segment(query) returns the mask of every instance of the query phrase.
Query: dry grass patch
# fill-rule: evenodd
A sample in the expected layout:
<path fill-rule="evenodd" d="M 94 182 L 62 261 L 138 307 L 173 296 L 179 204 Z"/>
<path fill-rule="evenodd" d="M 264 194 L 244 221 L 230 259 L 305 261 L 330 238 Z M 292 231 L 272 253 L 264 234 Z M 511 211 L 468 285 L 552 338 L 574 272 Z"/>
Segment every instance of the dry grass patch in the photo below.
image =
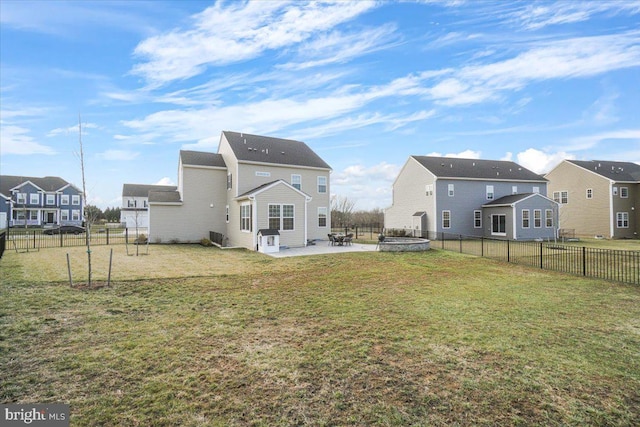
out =
<path fill-rule="evenodd" d="M 230 266 L 215 273 L 208 264 L 187 278 L 158 278 L 116 282 L 113 287 L 88 292 L 70 289 L 62 283 L 34 282 L 23 279 L 23 258 L 10 257 L 1 261 L 0 297 L 3 302 L 0 319 L 0 374 L 4 379 L 0 396 L 3 402 L 70 402 L 73 425 L 229 425 L 233 426 L 348 425 L 637 425 L 640 421 L 640 339 L 637 320 L 640 316 L 640 289 L 496 263 L 489 260 L 438 251 L 418 254 L 358 253 L 274 260 L 250 252 L 229 252 L 179 246 L 187 257 L 198 258 L 204 253 L 210 263 Z"/>

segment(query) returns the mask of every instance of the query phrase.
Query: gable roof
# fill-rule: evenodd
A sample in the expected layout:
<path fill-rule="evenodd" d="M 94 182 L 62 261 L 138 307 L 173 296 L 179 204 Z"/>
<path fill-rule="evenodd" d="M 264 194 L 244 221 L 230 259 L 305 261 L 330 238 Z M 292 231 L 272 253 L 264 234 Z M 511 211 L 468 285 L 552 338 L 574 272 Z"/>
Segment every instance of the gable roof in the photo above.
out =
<path fill-rule="evenodd" d="M 156 203 L 160 204 L 165 203 L 180 203 L 182 202 L 180 194 L 177 190 L 172 191 L 148 191 L 148 200 L 149 204 Z"/>
<path fill-rule="evenodd" d="M 508 195 L 484 204 L 483 207 L 511 206 L 527 199 L 534 197 L 540 197 L 546 200 L 557 204 L 558 203 L 539 193 L 522 193 L 520 194 Z"/>
<path fill-rule="evenodd" d="M 521 166 L 514 162 L 508 161 L 485 160 L 426 156 L 410 156 L 437 177 L 442 178 L 494 180 L 530 181 L 547 182 L 545 178 Z"/>
<path fill-rule="evenodd" d="M 10 176 L 12 175 L 0 175 L 0 193 L 9 199 L 11 196 L 11 190 L 27 182 L 29 182 L 46 192 L 52 192 L 60 190 L 65 187 L 70 185 L 72 185 L 65 180 L 59 177 L 48 176 L 44 177 Z M 72 187 L 79 191 L 74 185 Z"/>
<path fill-rule="evenodd" d="M 254 162 L 283 165 L 297 166 L 326 169 L 332 168 L 303 142 L 298 141 L 227 131 L 222 132 L 229 144 L 236 158 L 241 162 Z"/>
<path fill-rule="evenodd" d="M 255 195 L 272 187 L 276 185 L 280 185 L 280 184 L 284 185 L 294 191 L 298 193 L 311 201 L 311 196 L 310 196 L 294 187 L 290 184 L 282 179 L 278 179 L 261 185 L 250 190 L 238 196 L 236 200 L 247 198 L 250 196 Z"/>
<path fill-rule="evenodd" d="M 226 165 L 223 159 L 221 154 L 200 151 L 180 150 L 180 158 L 183 165 L 200 166 L 215 167 L 226 168 Z"/>
<path fill-rule="evenodd" d="M 151 191 L 158 192 L 166 192 L 178 190 L 176 186 L 155 185 L 137 184 L 123 184 L 122 197 L 148 197 Z"/>
<path fill-rule="evenodd" d="M 605 161 L 595 160 L 588 161 L 570 160 L 565 160 L 568 162 L 588 170 L 613 181 L 634 182 L 640 182 L 640 165 L 630 162 Z"/>

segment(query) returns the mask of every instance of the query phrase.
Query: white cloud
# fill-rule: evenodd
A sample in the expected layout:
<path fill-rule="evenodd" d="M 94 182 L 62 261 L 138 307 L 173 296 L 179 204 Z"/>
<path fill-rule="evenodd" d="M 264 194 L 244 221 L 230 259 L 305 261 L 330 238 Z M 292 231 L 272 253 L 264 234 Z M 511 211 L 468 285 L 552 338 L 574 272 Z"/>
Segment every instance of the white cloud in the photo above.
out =
<path fill-rule="evenodd" d="M 30 131 L 29 129 L 14 125 L 7 124 L 3 121 L 0 121 L 0 154 L 5 155 L 13 154 L 18 155 L 27 155 L 40 154 L 51 155 L 56 154 L 55 150 L 49 146 L 43 145 L 35 141 L 33 137 L 29 135 Z"/>
<path fill-rule="evenodd" d="M 98 153 L 98 157 L 103 158 L 101 159 L 112 161 L 129 161 L 133 160 L 138 157 L 141 153 L 128 150 L 107 150 L 101 153 Z"/>
<path fill-rule="evenodd" d="M 568 159 L 575 159 L 575 156 L 566 152 L 562 151 L 554 153 L 547 153 L 537 149 L 531 148 L 517 154 L 517 163 L 522 166 L 538 174 L 543 174 L 548 172 L 559 163 L 563 160 Z"/>
<path fill-rule="evenodd" d="M 141 42 L 134 51 L 134 55 L 147 60 L 134 66 L 132 73 L 142 76 L 153 85 L 161 85 L 171 81 L 189 78 L 202 73 L 209 66 L 218 66 L 246 60 L 257 57 L 267 51 L 295 45 L 307 40 L 315 34 L 330 30 L 341 23 L 346 22 L 374 7 L 376 3 L 367 1 L 346 1 L 299 3 L 272 2 L 263 1 L 259 2 L 244 2 L 218 3 L 193 16 L 193 26 L 187 30 L 176 29 L 168 33 L 151 37 Z"/>
<path fill-rule="evenodd" d="M 436 152 L 429 153 L 427 156 L 446 157 L 454 158 L 477 159 L 481 159 L 481 152 L 472 150 L 468 149 L 458 153 L 453 153 L 443 154 Z"/>
<path fill-rule="evenodd" d="M 631 15 L 640 13 L 640 4 L 636 1 L 629 1 L 625 0 L 621 1 L 608 0 L 606 1 L 589 1 L 585 2 L 575 1 L 561 1 L 553 3 L 533 3 L 528 5 L 524 8 L 510 14 L 510 21 L 530 30 L 537 30 L 552 25 L 557 25 L 574 23 L 586 21 L 592 18 L 595 14 L 606 13 L 612 14 L 623 13 L 627 15 Z"/>
<path fill-rule="evenodd" d="M 341 171 L 333 173 L 331 178 L 332 194 L 338 194 L 356 202 L 356 209 L 362 209 L 366 210 L 385 207 L 391 204 L 391 197 L 392 183 L 396 178 L 400 170 L 401 166 L 386 162 L 381 162 L 372 166 L 366 166 L 362 164 L 356 164 L 348 166 Z"/>
<path fill-rule="evenodd" d="M 52 137 L 56 136 L 61 135 L 77 134 L 79 130 L 78 124 L 63 128 L 57 128 L 53 129 L 47 133 L 46 137 Z M 82 123 L 83 134 L 86 134 L 85 129 L 99 129 L 98 125 L 94 123 Z"/>
<path fill-rule="evenodd" d="M 582 136 L 573 138 L 566 148 L 573 151 L 584 150 L 591 148 L 608 140 L 612 144 L 617 141 L 624 144 L 628 147 L 636 146 L 635 147 L 640 146 L 640 129 L 623 129 L 621 130 L 616 130 L 603 132 L 591 135 Z"/>
<path fill-rule="evenodd" d="M 155 185 L 161 185 L 174 186 L 176 185 L 171 178 L 167 177 L 164 177 L 153 184 Z"/>

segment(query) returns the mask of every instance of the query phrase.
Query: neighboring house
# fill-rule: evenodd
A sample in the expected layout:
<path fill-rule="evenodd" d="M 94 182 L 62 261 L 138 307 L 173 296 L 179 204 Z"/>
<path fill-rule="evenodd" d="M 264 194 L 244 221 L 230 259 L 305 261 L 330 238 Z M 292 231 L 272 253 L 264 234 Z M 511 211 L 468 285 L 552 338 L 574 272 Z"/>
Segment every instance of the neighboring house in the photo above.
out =
<path fill-rule="evenodd" d="M 153 185 L 137 184 L 123 184 L 122 197 L 121 217 L 120 222 L 129 228 L 148 228 L 149 224 L 149 207 L 148 203 L 149 199 L 149 192 L 169 192 L 177 190 L 176 186 Z"/>
<path fill-rule="evenodd" d="M 180 151 L 178 171 L 178 188 L 173 192 L 153 192 L 149 193 L 150 217 L 149 239 L 153 242 L 179 241 L 184 242 L 195 242 L 208 237 L 210 230 L 224 236 L 224 245 L 242 247 L 258 250 L 258 235 L 265 236 L 277 233 L 280 245 L 292 247 L 302 247 L 312 240 L 326 239 L 331 230 L 330 213 L 330 166 L 303 142 L 227 131 L 222 131 L 217 153 L 193 151 Z"/>
<path fill-rule="evenodd" d="M 32 226 L 77 225 L 83 225 L 83 209 L 84 203 L 81 190 L 59 177 L 30 177 L 1 175 L 0 180 L 0 228 Z"/>
<path fill-rule="evenodd" d="M 393 185 L 393 205 L 385 211 L 385 229 L 403 229 L 414 234 L 431 236 L 435 233 L 448 233 L 472 236 L 480 236 L 519 240 L 525 240 L 553 238 L 558 227 L 557 203 L 547 197 L 547 181 L 541 176 L 513 162 L 424 156 L 411 156 L 401 170 Z"/>
<path fill-rule="evenodd" d="M 611 238 L 638 238 L 640 231 L 640 165 L 629 162 L 564 160 L 545 176 L 549 181 L 549 193 L 560 205 L 560 217 L 563 229 L 574 230 L 577 236 L 601 236 Z"/>

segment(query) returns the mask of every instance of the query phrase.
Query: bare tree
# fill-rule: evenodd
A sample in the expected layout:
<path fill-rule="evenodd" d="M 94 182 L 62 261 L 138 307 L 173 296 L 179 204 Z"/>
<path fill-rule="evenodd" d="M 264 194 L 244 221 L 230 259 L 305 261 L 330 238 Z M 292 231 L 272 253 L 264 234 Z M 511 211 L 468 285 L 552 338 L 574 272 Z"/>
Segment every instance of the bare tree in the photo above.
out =
<path fill-rule="evenodd" d="M 351 200 L 345 196 L 332 195 L 331 199 L 331 217 L 332 225 L 339 227 L 345 227 L 351 225 L 353 219 L 352 216 L 356 200 Z"/>
<path fill-rule="evenodd" d="M 87 255 L 88 277 L 87 285 L 90 289 L 92 285 L 92 271 L 91 248 L 91 228 L 93 221 L 90 214 L 89 217 L 85 217 L 85 223 L 86 229 L 85 238 L 87 250 Z M 82 176 L 82 186 L 83 202 L 86 206 L 87 202 L 87 198 L 85 174 L 84 151 L 83 152 L 82 132 L 81 117 L 79 113 L 79 138 L 80 154 L 79 152 Z"/>

